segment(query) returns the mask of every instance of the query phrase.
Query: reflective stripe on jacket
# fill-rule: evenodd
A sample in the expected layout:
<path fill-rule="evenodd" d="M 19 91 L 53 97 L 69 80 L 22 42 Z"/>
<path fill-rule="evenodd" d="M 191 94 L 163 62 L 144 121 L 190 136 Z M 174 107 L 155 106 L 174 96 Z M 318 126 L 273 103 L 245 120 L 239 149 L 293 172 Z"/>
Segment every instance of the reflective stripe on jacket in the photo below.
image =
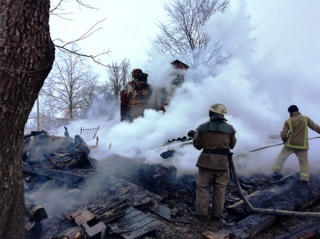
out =
<path fill-rule="evenodd" d="M 289 148 L 303 150 L 307 150 L 309 149 L 308 142 L 308 121 L 307 117 L 305 117 L 301 116 L 305 119 L 302 120 L 304 121 L 303 123 L 301 119 L 300 121 L 296 122 L 296 127 L 294 132 L 293 127 L 292 121 L 290 118 L 286 121 L 288 124 L 290 130 L 290 134 L 288 138 L 285 143 L 285 145 Z"/>
<path fill-rule="evenodd" d="M 281 138 L 285 142 L 285 146 L 292 149 L 303 150 L 307 150 L 309 149 L 308 140 L 308 127 L 311 127 L 310 128 L 318 133 L 320 133 L 320 129 L 319 125 L 315 124 L 309 117 L 301 115 L 299 112 L 295 112 L 291 114 L 290 118 L 285 121 L 283 128 L 280 134 Z"/>

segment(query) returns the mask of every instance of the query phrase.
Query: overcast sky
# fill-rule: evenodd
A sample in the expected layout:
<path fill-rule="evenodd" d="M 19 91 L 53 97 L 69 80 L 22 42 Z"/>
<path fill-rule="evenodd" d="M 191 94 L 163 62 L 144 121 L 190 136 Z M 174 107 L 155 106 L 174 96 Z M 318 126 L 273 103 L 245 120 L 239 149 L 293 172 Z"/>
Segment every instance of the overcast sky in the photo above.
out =
<path fill-rule="evenodd" d="M 52 39 L 61 39 L 65 41 L 70 41 L 76 39 L 81 36 L 96 23 L 101 20 L 106 19 L 97 26 L 102 28 L 86 39 L 78 43 L 81 47 L 83 53 L 94 54 L 98 54 L 110 48 L 110 55 L 99 57 L 104 64 L 108 64 L 114 61 L 120 61 L 126 58 L 130 60 L 132 68 L 144 68 L 144 64 L 147 59 L 146 51 L 150 50 L 151 46 L 150 40 L 155 37 L 158 30 L 156 25 L 159 20 L 164 20 L 166 15 L 163 8 L 164 3 L 168 3 L 172 0 L 97 0 L 83 1 L 88 3 L 96 9 L 88 9 L 84 7 L 80 7 L 74 1 L 70 0 L 62 5 L 63 11 L 55 11 L 58 13 L 73 13 L 62 16 L 72 20 L 66 20 L 53 15 L 50 19 L 50 23 Z M 264 6 L 269 5 L 269 0 L 259 0 L 259 4 L 255 4 L 256 1 L 246 0 L 250 13 L 258 24 L 266 22 L 266 18 L 261 16 Z M 94 67 L 102 77 L 107 77 L 105 68 L 101 67 Z M 235 1 L 231 1 L 231 7 L 236 8 L 240 0 Z M 53 7 L 60 0 L 52 0 Z M 259 18 L 254 17 L 259 15 Z"/>
<path fill-rule="evenodd" d="M 74 40 L 86 32 L 92 25 L 101 20 L 106 19 L 99 26 L 101 29 L 88 38 L 78 43 L 82 49 L 83 53 L 94 54 L 98 54 L 105 50 L 110 49 L 111 53 L 107 56 L 101 57 L 102 62 L 107 64 L 113 61 L 120 61 L 125 58 L 130 59 L 133 68 L 142 68 L 147 58 L 145 52 L 151 48 L 150 40 L 156 35 L 157 30 L 156 23 L 158 19 L 164 19 L 165 15 L 163 9 L 164 2 L 169 2 L 172 0 L 97 0 L 83 1 L 98 9 L 87 9 L 83 7 L 79 8 L 75 1 L 70 0 L 62 5 L 66 12 L 73 12 L 73 14 L 65 15 L 70 21 L 62 19 L 56 16 L 51 16 L 50 22 L 52 38 L 55 39 L 60 38 L 66 41 Z M 296 7 L 300 1 L 292 0 L 236 0 L 231 2 L 231 7 L 236 8 L 239 2 L 244 2 L 248 13 L 251 17 L 251 22 L 257 27 L 253 33 L 259 38 L 258 44 L 261 45 L 276 41 L 277 37 L 273 35 L 274 32 L 279 33 L 282 27 L 288 28 L 292 20 L 296 25 L 292 28 L 292 32 L 298 28 L 300 33 L 304 26 L 297 25 L 295 19 L 304 15 L 308 17 L 308 5 L 315 10 L 320 1 L 306 1 L 306 7 Z M 105 69 L 101 67 L 94 67 L 103 77 L 106 77 Z M 281 47 L 291 47 L 289 42 Z M 259 54 L 265 54 L 261 46 Z M 310 19 L 311 24 L 316 19 Z M 58 1 L 54 0 L 52 6 Z M 287 32 L 289 29 L 283 29 Z"/>
<path fill-rule="evenodd" d="M 125 58 L 130 59 L 133 68 L 142 68 L 146 58 L 146 51 L 151 47 L 150 39 L 154 37 L 157 30 L 156 23 L 158 18 L 163 18 L 163 0 L 92 0 L 88 1 L 83 1 L 98 9 L 87 9 L 83 7 L 79 8 L 80 7 L 71 0 L 63 5 L 65 12 L 72 12 L 74 13 L 63 17 L 72 19 L 71 21 L 65 20 L 55 16 L 51 16 L 50 22 L 52 39 L 60 38 L 66 41 L 74 40 L 86 32 L 92 25 L 101 20 L 106 19 L 98 25 L 101 29 L 88 38 L 80 42 L 83 53 L 94 54 L 100 53 L 104 50 L 110 49 L 111 53 L 107 56 L 101 57 L 101 61 L 106 64 L 116 61 L 120 61 Z M 106 74 L 103 67 L 96 67 L 100 74 Z M 53 6 L 56 1 L 53 1 Z"/>

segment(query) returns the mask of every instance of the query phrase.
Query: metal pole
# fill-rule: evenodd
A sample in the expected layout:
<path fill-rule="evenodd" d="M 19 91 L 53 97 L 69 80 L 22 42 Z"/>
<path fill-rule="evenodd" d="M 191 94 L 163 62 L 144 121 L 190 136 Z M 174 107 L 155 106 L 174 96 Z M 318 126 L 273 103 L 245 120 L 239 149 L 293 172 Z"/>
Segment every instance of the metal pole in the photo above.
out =
<path fill-rule="evenodd" d="M 265 149 L 267 148 L 279 146 L 285 144 L 283 143 L 278 143 L 280 144 L 276 144 L 267 146 L 253 150 L 252 150 L 248 152 L 253 152 Z M 311 140 L 320 138 L 320 136 L 315 137 L 309 138 L 307 139 L 310 140 Z"/>
<path fill-rule="evenodd" d="M 39 105 L 39 97 L 38 95 L 37 102 L 37 126 L 39 132 L 40 130 L 40 120 Z"/>

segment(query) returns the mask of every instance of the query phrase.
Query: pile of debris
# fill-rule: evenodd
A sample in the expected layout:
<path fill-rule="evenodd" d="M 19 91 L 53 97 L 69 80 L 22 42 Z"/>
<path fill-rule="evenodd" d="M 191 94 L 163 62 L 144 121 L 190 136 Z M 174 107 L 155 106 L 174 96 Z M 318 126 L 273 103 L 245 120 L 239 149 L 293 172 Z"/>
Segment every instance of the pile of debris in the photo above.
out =
<path fill-rule="evenodd" d="M 224 215 L 227 225 L 217 222 L 203 222 L 190 216 L 195 209 L 194 205 L 196 193 L 196 175 L 177 176 L 177 168 L 160 164 L 146 165 L 140 158 L 129 158 L 119 155 L 108 155 L 105 160 L 99 162 L 89 156 L 90 150 L 81 137 L 77 135 L 72 139 L 67 133 L 65 138 L 49 135 L 44 131 L 38 131 L 26 136 L 23 154 L 23 166 L 26 206 L 26 219 L 25 228 L 29 239 L 47 239 L 51 238 L 66 239 L 97 238 L 101 239 L 112 238 L 247 238 L 302 238 L 307 235 L 315 235 L 308 238 L 316 238 L 317 232 L 320 227 L 320 218 L 298 218 L 269 215 L 252 214 L 239 197 L 236 187 L 232 181 L 228 185 Z M 320 211 L 320 205 L 317 201 L 320 197 L 320 176 L 311 174 L 309 187 L 301 185 L 298 174 L 290 175 L 277 182 L 270 175 L 257 174 L 249 177 L 239 176 L 240 183 L 251 204 L 256 207 L 289 210 L 310 210 L 310 204 L 313 211 Z M 187 142 L 188 138 L 182 138 L 167 143 Z"/>
<path fill-rule="evenodd" d="M 144 182 L 155 186 L 163 183 L 175 180 L 177 171 L 174 167 L 165 167 L 161 164 L 155 165 L 148 165 L 117 155 L 112 155 L 105 160 L 103 165 L 88 156 L 90 150 L 81 137 L 77 134 L 74 139 L 70 137 L 58 137 L 49 135 L 44 131 L 38 131 L 25 136 L 25 143 L 23 153 L 23 167 L 26 204 L 26 222 L 25 227 L 28 238 L 107 238 L 111 235 L 120 235 L 124 238 L 136 238 L 151 232 L 160 227 L 163 223 L 154 216 L 144 213 L 148 212 L 171 221 L 171 213 L 169 208 L 159 203 L 163 198 L 135 184 L 130 183 L 130 181 L 138 183 Z"/>

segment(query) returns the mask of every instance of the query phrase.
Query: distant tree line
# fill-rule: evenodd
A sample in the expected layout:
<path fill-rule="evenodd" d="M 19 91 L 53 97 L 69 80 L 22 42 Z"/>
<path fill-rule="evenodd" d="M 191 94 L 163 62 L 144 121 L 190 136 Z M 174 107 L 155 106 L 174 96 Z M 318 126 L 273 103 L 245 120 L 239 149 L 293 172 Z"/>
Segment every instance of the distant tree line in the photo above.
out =
<path fill-rule="evenodd" d="M 108 74 L 107 79 L 101 79 L 99 75 L 93 71 L 93 69 L 86 59 L 71 52 L 57 54 L 52 70 L 44 84 L 43 88 L 41 89 L 39 98 L 40 102 L 40 128 L 50 128 L 58 123 L 54 122 L 61 118 L 70 120 L 74 119 L 85 118 L 91 107 L 95 104 L 105 105 L 106 110 L 109 104 L 115 104 L 119 105 L 119 97 L 120 93 L 131 79 L 131 68 L 129 59 L 125 59 L 120 62 L 113 62 L 105 67 Z M 37 122 L 35 112 L 31 112 L 25 130 L 36 129 Z"/>

